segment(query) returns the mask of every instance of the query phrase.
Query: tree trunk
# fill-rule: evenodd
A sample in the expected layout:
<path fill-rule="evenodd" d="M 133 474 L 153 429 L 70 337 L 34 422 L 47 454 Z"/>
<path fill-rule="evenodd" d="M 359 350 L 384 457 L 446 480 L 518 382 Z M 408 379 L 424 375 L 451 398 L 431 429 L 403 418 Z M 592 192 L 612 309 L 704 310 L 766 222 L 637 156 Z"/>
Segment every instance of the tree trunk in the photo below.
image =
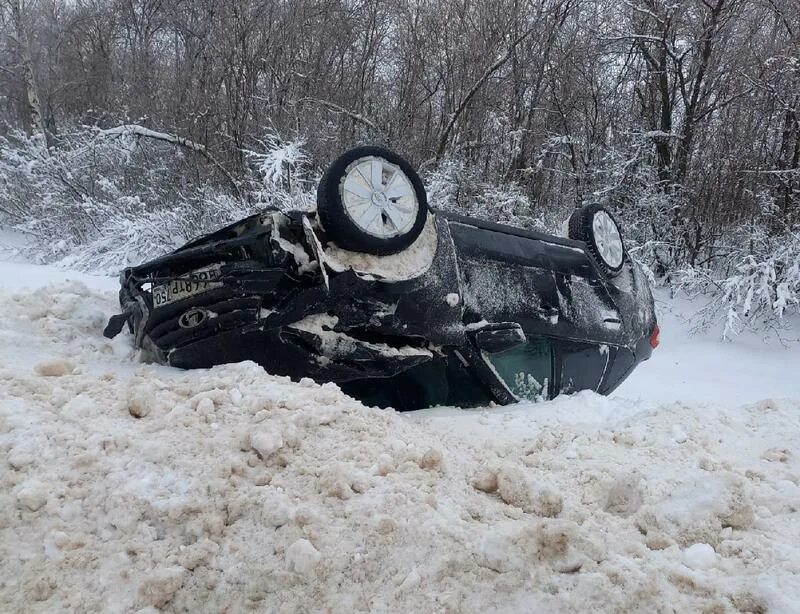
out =
<path fill-rule="evenodd" d="M 800 175 L 800 121 L 795 110 L 800 102 L 800 96 L 796 96 L 792 104 L 788 105 L 784 115 L 781 143 L 777 165 L 779 190 L 780 194 L 779 198 L 781 214 L 780 218 L 785 227 L 791 228 L 796 207 L 795 198 L 796 185 L 795 181 Z"/>
<path fill-rule="evenodd" d="M 685 115 L 683 128 L 677 153 L 677 172 L 676 179 L 679 183 L 684 181 L 688 171 L 692 150 L 699 108 L 702 103 L 704 81 L 709 65 L 712 53 L 712 48 L 718 29 L 721 11 L 725 5 L 725 0 L 718 0 L 717 5 L 711 8 L 708 25 L 703 32 L 703 41 L 696 75 L 691 85 L 691 92 L 689 100 L 684 100 L 685 106 Z"/>
<path fill-rule="evenodd" d="M 21 0 L 9 0 L 14 24 L 17 42 L 20 52 L 22 72 L 27 94 L 28 115 L 31 134 L 45 136 L 44 126 L 40 103 L 36 88 L 30 43 L 22 14 Z"/>
<path fill-rule="evenodd" d="M 649 87 L 655 88 L 655 102 L 653 106 L 657 106 L 658 117 L 653 117 L 654 127 L 657 126 L 660 133 L 654 140 L 656 150 L 659 181 L 665 186 L 669 186 L 672 182 L 673 178 L 672 168 L 673 164 L 670 141 L 672 130 L 672 102 L 671 89 L 667 69 L 666 32 L 664 32 L 662 42 L 656 57 L 649 51 L 641 38 L 635 39 L 635 43 L 644 58 L 650 79 L 655 80 L 655 85 L 650 82 Z"/>

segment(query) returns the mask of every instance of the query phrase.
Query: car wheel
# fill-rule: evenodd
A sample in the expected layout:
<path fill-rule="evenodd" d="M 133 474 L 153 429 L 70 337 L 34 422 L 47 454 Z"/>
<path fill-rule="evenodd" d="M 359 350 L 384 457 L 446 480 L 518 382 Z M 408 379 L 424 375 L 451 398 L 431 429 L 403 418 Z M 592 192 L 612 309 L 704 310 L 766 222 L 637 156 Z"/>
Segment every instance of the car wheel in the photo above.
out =
<path fill-rule="evenodd" d="M 396 153 L 382 147 L 364 146 L 347 151 L 327 169 L 318 187 L 317 200 L 319 219 L 329 239 L 344 249 L 378 255 L 394 254 L 408 247 L 418 238 L 424 227 L 428 211 L 426 194 L 420 178 L 412 166 Z"/>
<path fill-rule="evenodd" d="M 625 258 L 625 250 L 621 232 L 617 223 L 608 210 L 598 204 L 591 204 L 575 210 L 569 220 L 569 238 L 584 242 L 598 264 L 606 273 L 612 276 L 617 275 L 622 269 Z"/>

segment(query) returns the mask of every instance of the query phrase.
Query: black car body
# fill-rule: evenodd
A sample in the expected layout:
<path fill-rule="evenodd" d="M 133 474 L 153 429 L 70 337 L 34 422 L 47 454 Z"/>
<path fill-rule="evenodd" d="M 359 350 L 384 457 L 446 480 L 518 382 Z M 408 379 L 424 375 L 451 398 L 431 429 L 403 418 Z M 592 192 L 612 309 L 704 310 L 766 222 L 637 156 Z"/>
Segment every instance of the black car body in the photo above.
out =
<path fill-rule="evenodd" d="M 409 410 L 437 404 L 471 406 L 494 402 L 506 404 L 522 398 L 543 399 L 587 388 L 605 394 L 615 389 L 639 362 L 650 357 L 657 329 L 652 296 L 641 268 L 627 257 L 613 277 L 601 268 L 584 242 L 443 213 L 428 213 L 424 231 L 410 248 L 396 255 L 378 256 L 348 252 L 333 246 L 314 213 L 266 211 L 196 240 L 167 255 L 122 272 L 120 298 L 123 314 L 112 318 L 106 333 L 113 336 L 127 320 L 137 345 L 158 362 L 182 368 L 195 368 L 246 360 L 258 362 L 270 373 L 339 384 L 345 391 L 371 404 Z"/>

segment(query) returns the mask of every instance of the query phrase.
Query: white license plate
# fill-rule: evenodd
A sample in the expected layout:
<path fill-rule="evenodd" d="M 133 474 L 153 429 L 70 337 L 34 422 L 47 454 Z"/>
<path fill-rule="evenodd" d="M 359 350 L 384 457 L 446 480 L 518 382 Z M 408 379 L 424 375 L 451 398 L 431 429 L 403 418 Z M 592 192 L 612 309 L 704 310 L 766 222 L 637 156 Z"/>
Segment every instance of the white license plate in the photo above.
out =
<path fill-rule="evenodd" d="M 208 291 L 221 286 L 221 282 L 217 281 L 221 275 L 220 265 L 213 265 L 208 267 L 189 272 L 178 279 L 154 286 L 152 292 L 154 307 L 158 308 Z"/>

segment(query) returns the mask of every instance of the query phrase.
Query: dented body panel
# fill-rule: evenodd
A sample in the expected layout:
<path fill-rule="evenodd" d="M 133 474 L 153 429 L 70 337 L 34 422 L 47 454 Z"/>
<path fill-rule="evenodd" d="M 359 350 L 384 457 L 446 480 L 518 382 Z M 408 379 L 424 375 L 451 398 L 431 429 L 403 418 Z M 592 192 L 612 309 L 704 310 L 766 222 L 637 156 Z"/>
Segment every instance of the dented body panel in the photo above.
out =
<path fill-rule="evenodd" d="M 605 393 L 613 389 L 651 350 L 645 342 L 655 326 L 652 297 L 639 268 L 629 261 L 620 276 L 606 280 L 580 242 L 445 214 L 431 215 L 422 236 L 405 253 L 383 257 L 343 252 L 330 242 L 312 214 L 265 211 L 192 242 L 172 253 L 122 272 L 120 298 L 123 313 L 110 321 L 106 334 L 113 335 L 127 322 L 135 336 L 135 343 L 157 362 L 187 369 L 252 359 L 273 374 L 335 382 L 366 401 L 408 409 L 441 402 L 467 405 L 490 401 L 511 403 L 521 396 L 493 363 L 493 357 L 507 357 L 535 339 L 545 339 L 552 362 L 549 374 L 533 380 L 541 398 L 588 387 Z M 548 370 L 544 350 L 540 349 L 537 360 Z"/>

